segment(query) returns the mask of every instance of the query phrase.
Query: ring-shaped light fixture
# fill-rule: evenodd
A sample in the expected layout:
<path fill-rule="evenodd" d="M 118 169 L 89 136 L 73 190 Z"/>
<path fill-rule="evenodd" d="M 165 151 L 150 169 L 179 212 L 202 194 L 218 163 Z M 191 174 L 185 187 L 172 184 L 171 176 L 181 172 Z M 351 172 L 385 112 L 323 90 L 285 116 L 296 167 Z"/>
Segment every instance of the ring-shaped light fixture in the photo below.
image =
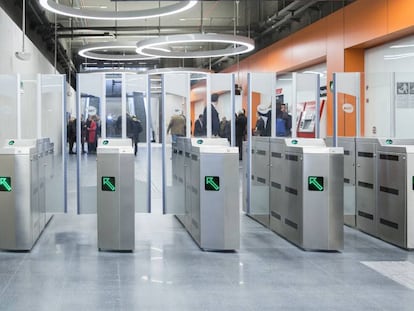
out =
<path fill-rule="evenodd" d="M 60 15 L 89 19 L 112 20 L 126 20 L 143 19 L 152 18 L 170 15 L 185 11 L 194 6 L 199 1 L 178 1 L 178 3 L 169 5 L 162 7 L 151 9 L 142 10 L 122 11 L 117 12 L 74 8 L 69 6 L 60 4 L 53 0 L 39 0 L 40 4 L 47 10 Z"/>
<path fill-rule="evenodd" d="M 151 69 L 145 72 L 146 74 L 153 75 L 163 74 L 174 73 L 181 73 L 200 74 L 204 74 L 213 73 L 214 71 L 208 69 L 200 68 L 180 67 L 167 67 L 169 68 L 165 68 Z"/>
<path fill-rule="evenodd" d="M 255 47 L 254 40 L 249 38 L 240 36 L 223 34 L 203 34 L 193 34 L 173 35 L 143 40 L 137 43 L 137 53 L 143 55 L 164 58 L 201 58 L 218 57 L 242 54 L 252 51 Z M 221 43 L 231 45 L 223 49 L 199 51 L 186 51 L 180 52 L 174 51 L 170 51 L 164 47 L 173 44 L 185 44 L 188 43 Z"/>
<path fill-rule="evenodd" d="M 118 61 L 128 61 L 143 60 L 154 59 L 158 57 L 147 56 L 136 54 L 136 44 L 133 42 L 104 42 L 100 43 L 85 45 L 83 49 L 78 51 L 79 55 L 86 58 L 99 60 Z M 131 50 L 134 54 L 123 55 L 115 54 L 107 54 L 97 53 L 94 51 L 104 51 L 107 50 Z"/>

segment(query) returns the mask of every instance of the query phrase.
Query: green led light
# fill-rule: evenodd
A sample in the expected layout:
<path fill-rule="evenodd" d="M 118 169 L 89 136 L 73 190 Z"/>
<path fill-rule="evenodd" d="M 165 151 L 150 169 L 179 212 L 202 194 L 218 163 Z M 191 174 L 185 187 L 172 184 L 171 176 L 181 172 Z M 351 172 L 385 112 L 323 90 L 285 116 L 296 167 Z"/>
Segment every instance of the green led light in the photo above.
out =
<path fill-rule="evenodd" d="M 13 191 L 12 190 L 11 181 L 11 177 L 0 177 L 0 191 L 9 192 Z"/>
<path fill-rule="evenodd" d="M 15 143 L 15 141 L 13 140 L 11 140 L 7 143 L 10 145 L 14 145 Z"/>
<path fill-rule="evenodd" d="M 101 143 L 103 143 L 103 145 L 108 145 L 109 141 L 107 140 L 105 140 Z"/>
<path fill-rule="evenodd" d="M 386 144 L 390 144 L 388 145 L 393 144 L 393 140 L 389 139 L 387 139 L 386 142 Z"/>
<path fill-rule="evenodd" d="M 109 177 L 105 176 L 103 177 L 102 178 L 102 185 L 101 187 L 102 191 L 109 191 L 113 192 L 116 191 L 115 182 L 115 177 Z"/>
<path fill-rule="evenodd" d="M 219 191 L 220 189 L 220 180 L 219 176 L 205 176 L 205 190 L 208 191 Z"/>
<path fill-rule="evenodd" d="M 290 142 L 295 145 L 298 144 L 298 141 L 294 139 Z"/>
<path fill-rule="evenodd" d="M 198 139 L 200 140 L 197 140 L 197 144 L 203 144 L 203 140 L 202 139 Z"/>
<path fill-rule="evenodd" d="M 311 191 L 323 191 L 324 189 L 324 178 L 321 176 L 309 176 L 308 179 L 308 190 Z"/>

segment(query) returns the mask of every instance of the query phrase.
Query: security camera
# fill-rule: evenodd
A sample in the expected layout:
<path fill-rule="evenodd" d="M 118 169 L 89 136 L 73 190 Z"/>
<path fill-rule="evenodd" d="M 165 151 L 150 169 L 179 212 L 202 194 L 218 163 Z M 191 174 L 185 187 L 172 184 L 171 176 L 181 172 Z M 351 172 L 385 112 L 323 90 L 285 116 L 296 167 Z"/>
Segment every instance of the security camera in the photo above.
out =
<path fill-rule="evenodd" d="M 23 61 L 27 61 L 31 58 L 31 54 L 27 52 L 15 52 L 15 56 L 19 59 Z"/>

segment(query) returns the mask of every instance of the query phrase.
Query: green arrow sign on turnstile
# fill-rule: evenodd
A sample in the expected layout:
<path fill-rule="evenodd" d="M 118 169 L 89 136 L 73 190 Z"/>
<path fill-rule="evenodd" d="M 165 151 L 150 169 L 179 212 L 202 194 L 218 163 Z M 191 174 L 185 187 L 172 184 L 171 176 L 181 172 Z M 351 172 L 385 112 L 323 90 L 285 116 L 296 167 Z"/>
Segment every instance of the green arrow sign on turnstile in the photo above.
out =
<path fill-rule="evenodd" d="M 311 191 L 323 191 L 324 189 L 324 178 L 321 176 L 309 176 L 308 179 L 308 190 Z"/>
<path fill-rule="evenodd" d="M 205 176 L 205 190 L 208 191 L 219 191 L 220 189 L 220 180 L 219 176 Z"/>
<path fill-rule="evenodd" d="M 11 181 L 11 177 L 0 177 L 0 191 L 11 192 L 12 190 Z"/>
<path fill-rule="evenodd" d="M 103 176 L 102 179 L 102 188 L 101 186 L 102 191 L 112 191 L 112 192 L 116 190 L 115 183 L 115 177 L 111 177 Z"/>

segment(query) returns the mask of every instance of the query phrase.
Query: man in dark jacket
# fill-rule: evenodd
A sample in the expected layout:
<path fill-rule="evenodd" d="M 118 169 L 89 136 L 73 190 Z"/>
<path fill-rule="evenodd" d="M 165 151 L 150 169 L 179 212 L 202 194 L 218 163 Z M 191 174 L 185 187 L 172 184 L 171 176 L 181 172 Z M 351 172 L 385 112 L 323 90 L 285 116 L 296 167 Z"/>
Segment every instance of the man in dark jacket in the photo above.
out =
<path fill-rule="evenodd" d="M 239 160 L 242 160 L 243 152 L 243 140 L 246 133 L 247 119 L 242 110 L 240 110 L 236 118 L 236 145 L 238 146 L 239 150 Z"/>
<path fill-rule="evenodd" d="M 129 122 L 130 122 L 130 127 L 129 125 L 130 131 L 130 132 L 128 136 L 132 139 L 132 141 L 134 148 L 134 154 L 137 155 L 139 138 L 139 134 L 141 133 L 143 129 L 141 123 L 136 117 L 137 116 L 132 116 L 132 117 Z"/>
<path fill-rule="evenodd" d="M 201 114 L 200 114 L 198 119 L 195 121 L 194 130 L 194 136 L 197 137 L 205 135 L 203 119 L 203 115 Z"/>

